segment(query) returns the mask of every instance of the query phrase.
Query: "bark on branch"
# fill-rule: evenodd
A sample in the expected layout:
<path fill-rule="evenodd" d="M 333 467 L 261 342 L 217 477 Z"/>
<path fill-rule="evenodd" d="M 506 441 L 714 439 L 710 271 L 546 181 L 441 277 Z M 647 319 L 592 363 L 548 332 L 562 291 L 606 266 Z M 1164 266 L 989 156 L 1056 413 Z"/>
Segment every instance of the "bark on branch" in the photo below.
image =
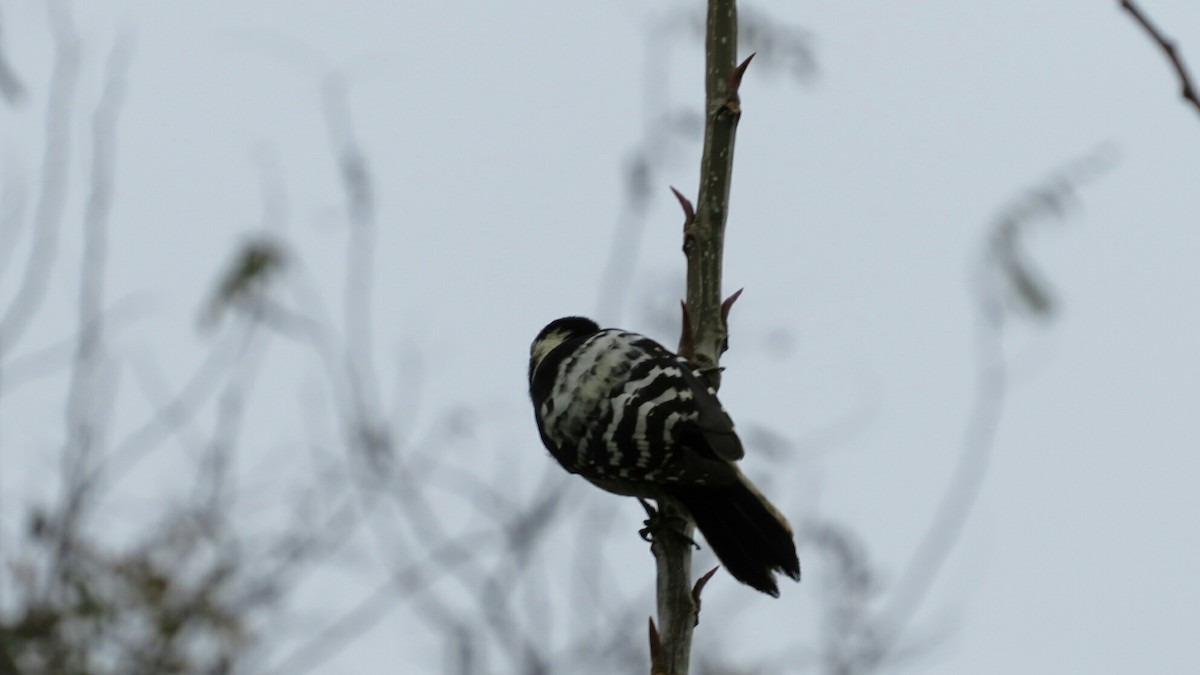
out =
<path fill-rule="evenodd" d="M 687 261 L 687 297 L 684 307 L 680 352 L 704 370 L 714 388 L 720 385 L 719 357 L 725 348 L 727 304 L 723 306 L 721 289 L 723 244 L 731 181 L 735 133 L 740 115 L 738 87 L 749 59 L 737 66 L 737 9 L 735 0 L 708 0 L 706 42 L 706 124 L 697 205 L 694 211 L 686 198 L 677 193 L 685 212 L 683 248 Z M 698 620 L 698 596 L 703 584 L 692 585 L 691 559 L 694 525 L 685 511 L 667 501 L 659 504 L 659 517 L 682 524 L 682 537 L 656 537 L 652 548 L 657 562 L 657 604 L 660 648 L 654 670 L 668 675 L 687 675 L 693 630 Z"/>

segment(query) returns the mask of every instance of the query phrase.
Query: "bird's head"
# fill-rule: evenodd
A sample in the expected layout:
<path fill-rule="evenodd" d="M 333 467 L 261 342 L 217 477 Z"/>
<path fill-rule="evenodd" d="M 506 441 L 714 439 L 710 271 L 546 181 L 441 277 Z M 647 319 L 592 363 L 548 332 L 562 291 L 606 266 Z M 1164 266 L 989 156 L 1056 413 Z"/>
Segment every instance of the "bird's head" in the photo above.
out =
<path fill-rule="evenodd" d="M 531 382 L 538 367 L 547 356 L 556 348 L 571 339 L 587 337 L 599 331 L 600 327 L 595 321 L 582 317 L 572 316 L 558 319 L 545 326 L 533 341 L 530 348 L 530 357 L 529 378 Z"/>

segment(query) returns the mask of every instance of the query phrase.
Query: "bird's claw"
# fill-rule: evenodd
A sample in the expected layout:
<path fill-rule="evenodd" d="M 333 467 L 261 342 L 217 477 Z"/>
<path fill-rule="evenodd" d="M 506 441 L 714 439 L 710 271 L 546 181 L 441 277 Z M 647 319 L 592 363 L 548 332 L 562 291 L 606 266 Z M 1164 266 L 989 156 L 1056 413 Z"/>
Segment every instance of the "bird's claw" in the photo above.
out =
<path fill-rule="evenodd" d="M 686 527 L 686 521 L 676 517 L 664 516 L 661 511 L 642 498 L 638 499 L 648 515 L 647 519 L 643 522 L 645 526 L 638 531 L 639 536 L 646 542 L 653 543 L 656 537 L 664 535 L 674 536 L 683 540 L 699 550 L 700 546 L 689 536 L 683 533 Z"/>

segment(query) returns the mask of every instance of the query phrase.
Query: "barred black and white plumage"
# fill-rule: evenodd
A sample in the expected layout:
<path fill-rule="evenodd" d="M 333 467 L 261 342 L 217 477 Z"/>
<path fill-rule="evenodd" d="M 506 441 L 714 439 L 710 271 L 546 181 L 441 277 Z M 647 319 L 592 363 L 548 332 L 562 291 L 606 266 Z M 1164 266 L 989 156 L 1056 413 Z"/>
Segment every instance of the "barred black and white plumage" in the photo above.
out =
<path fill-rule="evenodd" d="M 786 520 L 735 465 L 745 455 L 732 421 L 713 392 L 690 363 L 645 336 L 616 329 L 601 329 L 593 320 L 579 317 L 566 317 L 548 324 L 532 343 L 529 370 L 530 392 L 541 439 L 562 467 L 615 494 L 676 501 L 689 511 L 716 556 L 735 578 L 767 594 L 778 595 L 774 572 L 780 571 L 798 581 L 800 569 L 791 530 Z"/>

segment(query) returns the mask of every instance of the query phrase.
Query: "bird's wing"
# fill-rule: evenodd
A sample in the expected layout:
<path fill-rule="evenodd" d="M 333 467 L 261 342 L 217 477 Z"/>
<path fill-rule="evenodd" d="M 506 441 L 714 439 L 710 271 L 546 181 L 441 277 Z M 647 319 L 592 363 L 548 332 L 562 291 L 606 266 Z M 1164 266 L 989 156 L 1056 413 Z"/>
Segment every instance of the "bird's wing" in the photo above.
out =
<path fill-rule="evenodd" d="M 705 459 L 728 462 L 738 461 L 744 457 L 744 452 L 732 420 L 719 401 L 715 392 L 703 380 L 693 364 L 646 337 L 639 345 L 653 356 L 652 362 L 655 366 L 678 373 L 672 380 L 678 390 L 691 392 L 690 408 L 696 413 L 680 423 L 677 428 L 677 437 L 679 441 Z"/>
<path fill-rule="evenodd" d="M 715 392 L 702 380 L 698 371 L 682 357 L 675 357 L 682 367 L 683 378 L 688 384 L 693 394 L 699 415 L 694 424 L 704 439 L 706 444 L 715 456 L 726 461 L 738 461 L 744 457 L 744 450 L 736 433 L 733 422 L 717 398 Z"/>

